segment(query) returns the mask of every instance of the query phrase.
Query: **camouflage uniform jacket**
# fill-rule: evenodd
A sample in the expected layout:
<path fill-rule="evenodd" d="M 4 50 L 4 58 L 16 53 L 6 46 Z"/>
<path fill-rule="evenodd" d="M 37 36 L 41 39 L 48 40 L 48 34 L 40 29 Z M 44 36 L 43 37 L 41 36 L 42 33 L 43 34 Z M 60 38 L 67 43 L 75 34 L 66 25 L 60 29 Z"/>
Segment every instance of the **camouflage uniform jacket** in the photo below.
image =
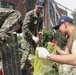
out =
<path fill-rule="evenodd" d="M 6 32 L 10 31 L 14 31 L 16 26 L 19 22 L 20 20 L 21 22 L 21 15 L 19 11 L 10 9 L 2 8 L 0 8 L 0 26 L 1 30 L 0 31 L 5 31 Z"/>
<path fill-rule="evenodd" d="M 60 64 L 59 67 L 59 75 L 76 75 L 76 66 L 72 65 Z M 67 46 L 69 50 L 69 53 L 71 53 L 72 45 L 73 42 L 76 38 L 76 27 L 75 27 L 71 34 L 71 35 L 68 39 Z"/>
<path fill-rule="evenodd" d="M 43 17 L 41 13 L 39 13 L 39 18 L 37 15 L 35 11 L 33 10 L 32 10 L 28 12 L 25 17 L 23 24 L 22 31 L 23 29 L 23 34 L 24 38 L 30 38 L 30 40 L 32 35 L 37 36 L 38 32 L 41 31 L 43 26 L 42 27 L 43 21 Z"/>

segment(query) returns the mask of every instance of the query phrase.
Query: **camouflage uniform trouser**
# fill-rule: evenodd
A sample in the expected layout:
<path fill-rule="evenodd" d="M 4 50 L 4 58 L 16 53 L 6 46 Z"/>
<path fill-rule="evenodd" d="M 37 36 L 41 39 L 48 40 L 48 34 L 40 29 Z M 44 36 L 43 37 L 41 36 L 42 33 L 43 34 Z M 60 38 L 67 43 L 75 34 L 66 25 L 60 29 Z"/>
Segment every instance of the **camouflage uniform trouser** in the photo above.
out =
<path fill-rule="evenodd" d="M 76 75 L 76 66 L 68 65 L 64 64 L 60 64 L 59 67 L 59 75 Z"/>
<path fill-rule="evenodd" d="M 34 44 L 36 44 L 32 42 L 34 41 L 27 39 L 28 40 L 24 39 L 22 41 L 21 47 L 23 50 L 23 54 L 21 60 L 21 69 L 24 70 L 28 70 L 29 72 L 29 74 L 28 73 L 25 75 L 32 75 L 31 72 L 30 74 L 31 70 L 32 67 L 29 60 L 28 59 L 28 55 L 31 54 L 29 53 L 34 54 L 35 46 Z"/>

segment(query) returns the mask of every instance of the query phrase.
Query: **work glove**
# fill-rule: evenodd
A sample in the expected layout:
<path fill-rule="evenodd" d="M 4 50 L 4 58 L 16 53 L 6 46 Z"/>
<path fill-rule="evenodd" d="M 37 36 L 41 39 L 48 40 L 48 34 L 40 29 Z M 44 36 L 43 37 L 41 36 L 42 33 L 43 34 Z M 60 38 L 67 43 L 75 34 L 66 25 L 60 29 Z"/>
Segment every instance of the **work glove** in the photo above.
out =
<path fill-rule="evenodd" d="M 43 32 L 39 32 L 39 36 L 42 37 L 43 36 Z"/>
<path fill-rule="evenodd" d="M 32 38 L 37 45 L 39 42 L 39 38 L 34 36 L 32 36 Z"/>
<path fill-rule="evenodd" d="M 37 47 L 38 52 L 38 56 L 41 58 L 45 59 L 49 59 L 51 54 L 45 49 L 47 48 L 41 47 Z"/>

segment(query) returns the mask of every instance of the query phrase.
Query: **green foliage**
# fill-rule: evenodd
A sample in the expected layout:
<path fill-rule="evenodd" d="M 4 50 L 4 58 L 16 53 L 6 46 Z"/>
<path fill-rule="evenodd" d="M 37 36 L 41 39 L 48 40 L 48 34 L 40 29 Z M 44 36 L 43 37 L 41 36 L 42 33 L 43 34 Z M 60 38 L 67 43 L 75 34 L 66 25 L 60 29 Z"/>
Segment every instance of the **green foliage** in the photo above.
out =
<path fill-rule="evenodd" d="M 61 35 L 61 46 L 62 48 L 66 46 L 67 42 L 67 38 Z"/>
<path fill-rule="evenodd" d="M 62 35 L 62 34 L 58 32 L 54 34 L 54 32 L 50 30 L 42 30 L 43 34 L 43 36 L 41 40 L 41 44 L 42 43 L 44 47 L 47 47 L 47 42 L 49 42 L 50 40 L 50 43 L 53 39 L 57 40 L 58 43 L 60 43 L 60 47 L 62 48 L 66 45 L 67 39 L 67 38 Z M 58 46 L 59 46 L 59 45 L 58 44 Z"/>
<path fill-rule="evenodd" d="M 47 45 L 47 42 L 51 41 L 54 37 L 53 33 L 54 34 L 51 30 L 42 30 L 43 34 L 42 40 L 41 41 L 44 47 L 48 46 Z"/>

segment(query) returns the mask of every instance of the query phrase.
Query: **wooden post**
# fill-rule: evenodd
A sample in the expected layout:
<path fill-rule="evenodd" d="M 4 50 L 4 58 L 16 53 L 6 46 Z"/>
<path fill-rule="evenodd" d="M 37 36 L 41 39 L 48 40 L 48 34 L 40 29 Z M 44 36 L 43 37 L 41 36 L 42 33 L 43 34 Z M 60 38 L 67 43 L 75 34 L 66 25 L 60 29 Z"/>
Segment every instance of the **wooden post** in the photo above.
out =
<path fill-rule="evenodd" d="M 44 12 L 44 29 L 48 29 L 48 0 L 45 0 Z"/>

